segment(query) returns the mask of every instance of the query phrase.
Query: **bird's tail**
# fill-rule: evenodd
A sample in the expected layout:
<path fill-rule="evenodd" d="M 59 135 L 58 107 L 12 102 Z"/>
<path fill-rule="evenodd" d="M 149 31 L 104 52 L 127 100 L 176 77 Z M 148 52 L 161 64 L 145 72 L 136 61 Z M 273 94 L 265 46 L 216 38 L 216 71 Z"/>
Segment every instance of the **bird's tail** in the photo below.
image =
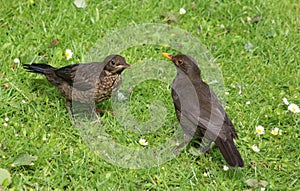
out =
<path fill-rule="evenodd" d="M 230 166 L 239 167 L 244 167 L 244 162 L 232 139 L 228 139 L 225 141 L 220 138 L 217 138 L 215 142 L 218 147 L 220 150 L 223 156 L 226 161 Z"/>
<path fill-rule="evenodd" d="M 35 63 L 31 64 L 24 64 L 23 67 L 29 72 L 40 74 L 46 74 L 47 71 L 51 71 L 55 70 L 55 68 L 47 64 L 40 64 Z"/>

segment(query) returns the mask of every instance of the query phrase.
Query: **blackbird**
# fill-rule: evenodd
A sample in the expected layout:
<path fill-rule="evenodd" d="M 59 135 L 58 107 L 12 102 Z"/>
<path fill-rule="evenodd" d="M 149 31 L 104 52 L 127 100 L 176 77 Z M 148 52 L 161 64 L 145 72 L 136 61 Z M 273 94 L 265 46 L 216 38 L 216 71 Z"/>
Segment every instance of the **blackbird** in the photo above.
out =
<path fill-rule="evenodd" d="M 29 72 L 45 75 L 48 81 L 52 84 L 57 87 L 59 91 L 66 99 L 66 106 L 72 119 L 72 113 L 70 108 L 71 100 L 76 101 L 82 103 L 98 103 L 102 101 L 106 100 L 110 98 L 113 91 L 117 90 L 117 89 L 120 84 L 122 79 L 121 76 L 122 71 L 131 66 L 125 62 L 125 58 L 119 55 L 108 55 L 103 62 L 95 62 L 83 64 L 74 64 L 59 68 L 55 68 L 49 65 L 45 64 L 39 64 L 35 63 L 31 64 L 24 64 L 24 68 Z"/>
<path fill-rule="evenodd" d="M 217 97 L 210 87 L 201 79 L 201 72 L 196 61 L 192 57 L 182 54 L 173 56 L 167 53 L 162 53 L 163 55 L 174 63 L 177 70 L 177 74 L 172 85 L 172 96 L 177 117 L 183 129 L 185 136 L 185 142 L 180 145 L 179 147 L 191 140 L 194 137 L 200 137 L 200 142 L 204 139 L 209 140 L 209 145 L 203 152 L 208 151 L 211 142 L 215 142 L 228 164 L 235 167 L 243 167 L 244 163 L 242 158 L 233 141 L 233 139 L 238 137 L 233 124 L 229 118 Z"/>

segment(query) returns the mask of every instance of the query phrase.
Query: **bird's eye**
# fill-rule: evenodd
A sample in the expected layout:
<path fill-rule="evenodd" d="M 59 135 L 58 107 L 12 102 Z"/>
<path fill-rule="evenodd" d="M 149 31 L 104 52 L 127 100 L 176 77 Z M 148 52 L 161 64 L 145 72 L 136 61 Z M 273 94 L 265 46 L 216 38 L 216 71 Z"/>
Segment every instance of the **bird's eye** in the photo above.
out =
<path fill-rule="evenodd" d="M 177 65 L 182 65 L 183 63 L 183 61 L 182 60 L 178 60 L 177 63 Z"/>
<path fill-rule="evenodd" d="M 110 61 L 111 65 L 115 66 L 113 65 L 115 65 L 115 61 L 112 60 Z"/>

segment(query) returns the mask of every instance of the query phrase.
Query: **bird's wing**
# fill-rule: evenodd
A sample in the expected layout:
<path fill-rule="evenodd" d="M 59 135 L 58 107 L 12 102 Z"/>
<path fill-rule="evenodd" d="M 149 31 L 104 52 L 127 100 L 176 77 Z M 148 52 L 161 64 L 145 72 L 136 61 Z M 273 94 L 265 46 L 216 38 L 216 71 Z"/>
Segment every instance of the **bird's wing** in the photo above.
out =
<path fill-rule="evenodd" d="M 216 137 L 216 136 L 221 138 L 221 139 L 225 140 L 229 137 L 237 137 L 237 135 L 234 127 L 231 121 L 228 117 L 221 103 L 215 94 L 205 82 L 201 82 L 197 87 L 195 87 L 200 89 L 200 93 L 198 99 L 199 97 L 199 102 L 201 103 L 199 121 L 202 124 L 206 126 L 207 130 L 208 136 L 213 138 L 214 141 Z"/>
<path fill-rule="evenodd" d="M 180 120 L 181 112 L 180 101 L 179 97 L 175 90 L 172 88 L 172 96 L 175 109 L 176 115 L 179 122 Z"/>
<path fill-rule="evenodd" d="M 176 114 L 177 118 L 181 125 L 185 135 L 185 141 L 189 141 L 193 138 L 197 131 L 197 123 L 193 122 L 193 120 L 191 120 L 186 116 L 190 116 L 188 115 L 182 114 L 181 109 L 180 97 L 175 90 L 175 89 L 172 88 L 172 96 L 174 104 Z"/>
<path fill-rule="evenodd" d="M 176 106 L 181 110 L 181 117 L 183 116 L 191 122 L 195 127 L 195 125 L 205 130 L 205 137 L 214 140 L 218 137 L 225 140 L 227 139 L 228 133 L 233 130 L 230 126 L 231 121 L 228 123 L 229 127 L 227 127 L 224 121 L 229 120 L 222 106 L 213 92 L 208 85 L 203 82 L 196 83 L 191 81 L 188 77 L 180 75 L 176 77 L 173 83 L 173 88 L 176 93 L 179 100 L 180 106 Z"/>
<path fill-rule="evenodd" d="M 89 90 L 94 88 L 104 67 L 102 63 L 92 62 L 94 63 L 84 64 L 77 64 L 71 65 L 57 69 L 56 71 L 56 75 L 63 79 L 70 85 L 78 90 L 84 91 Z"/>
<path fill-rule="evenodd" d="M 204 89 L 204 93 L 209 91 L 210 93 L 210 98 L 207 99 L 210 99 L 205 101 L 210 101 L 211 105 L 211 117 L 210 119 L 214 121 L 217 121 L 218 125 L 222 125 L 221 128 L 220 133 L 225 134 L 223 135 L 229 136 L 229 135 L 236 139 L 237 135 L 234 126 L 232 122 L 229 118 L 226 112 L 221 103 L 214 92 L 213 91 L 205 82 L 204 82 L 200 84 L 202 85 L 201 89 Z"/>
<path fill-rule="evenodd" d="M 74 65 L 69 65 L 55 70 L 55 73 L 56 75 L 64 80 L 71 86 L 73 85 L 73 81 L 78 67 L 80 65 L 78 64 L 72 64 Z"/>

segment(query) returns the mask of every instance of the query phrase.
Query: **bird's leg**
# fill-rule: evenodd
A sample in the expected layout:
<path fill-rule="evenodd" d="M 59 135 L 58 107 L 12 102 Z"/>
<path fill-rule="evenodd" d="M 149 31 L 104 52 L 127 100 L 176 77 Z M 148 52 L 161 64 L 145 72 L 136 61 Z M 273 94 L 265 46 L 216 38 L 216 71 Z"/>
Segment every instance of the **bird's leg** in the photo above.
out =
<path fill-rule="evenodd" d="M 178 145 L 173 151 L 174 154 L 177 154 L 179 150 L 180 150 L 187 144 L 191 141 L 193 137 L 187 134 L 186 135 L 185 133 L 183 142 Z"/>
<path fill-rule="evenodd" d="M 96 108 L 95 111 L 97 113 L 103 114 L 107 112 L 106 110 L 103 110 L 99 108 Z"/>
<path fill-rule="evenodd" d="M 100 119 L 97 113 L 97 109 L 92 109 L 92 113 L 95 115 L 96 119 L 96 120 L 91 123 L 94 123 L 100 122 Z"/>
<path fill-rule="evenodd" d="M 209 152 L 211 144 L 208 145 L 200 149 L 200 152 L 204 154 L 208 152 Z"/>
<path fill-rule="evenodd" d="M 69 116 L 71 120 L 73 125 L 75 125 L 75 123 L 73 115 L 71 109 L 71 104 L 70 100 L 66 100 L 66 107 L 69 113 Z"/>
<path fill-rule="evenodd" d="M 199 149 L 204 155 L 206 153 L 210 150 L 211 144 L 213 141 L 209 140 L 204 137 L 201 139 L 201 141 Z"/>

